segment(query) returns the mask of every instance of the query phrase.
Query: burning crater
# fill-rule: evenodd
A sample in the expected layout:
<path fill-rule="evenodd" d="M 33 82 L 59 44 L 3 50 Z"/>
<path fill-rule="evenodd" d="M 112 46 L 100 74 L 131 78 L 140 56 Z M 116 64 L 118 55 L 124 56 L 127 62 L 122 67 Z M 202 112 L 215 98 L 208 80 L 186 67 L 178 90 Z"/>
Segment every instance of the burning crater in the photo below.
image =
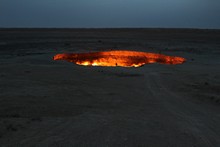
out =
<path fill-rule="evenodd" d="M 145 64 L 155 63 L 170 64 L 181 64 L 186 61 L 185 58 L 173 56 L 168 56 L 161 54 L 133 51 L 117 50 L 115 51 L 106 51 L 100 52 L 80 53 L 70 53 L 58 54 L 53 57 L 53 60 L 64 60 L 75 63 L 75 64 L 87 66 L 112 66 L 131 67 L 139 67 Z"/>

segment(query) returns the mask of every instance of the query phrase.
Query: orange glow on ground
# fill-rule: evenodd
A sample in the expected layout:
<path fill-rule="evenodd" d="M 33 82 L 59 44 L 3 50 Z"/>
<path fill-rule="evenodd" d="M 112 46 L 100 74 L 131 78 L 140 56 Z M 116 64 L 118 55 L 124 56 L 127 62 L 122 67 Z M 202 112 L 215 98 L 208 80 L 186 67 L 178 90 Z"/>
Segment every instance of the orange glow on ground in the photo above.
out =
<path fill-rule="evenodd" d="M 111 66 L 132 67 L 139 67 L 145 64 L 155 63 L 170 64 L 181 64 L 186 61 L 185 58 L 173 56 L 168 56 L 161 54 L 133 51 L 118 50 L 114 51 L 106 51 L 100 52 L 80 53 L 69 53 L 59 54 L 55 55 L 53 59 L 56 60 L 64 60 L 75 63 L 75 64 L 87 66 Z"/>

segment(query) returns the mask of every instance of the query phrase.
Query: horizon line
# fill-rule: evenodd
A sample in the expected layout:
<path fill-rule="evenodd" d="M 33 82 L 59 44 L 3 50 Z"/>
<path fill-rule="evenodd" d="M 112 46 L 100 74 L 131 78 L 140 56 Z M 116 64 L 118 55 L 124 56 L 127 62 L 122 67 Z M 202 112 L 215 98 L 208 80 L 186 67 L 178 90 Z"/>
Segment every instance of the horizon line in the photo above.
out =
<path fill-rule="evenodd" d="M 204 28 L 188 27 L 0 27 L 0 29 L 173 29 L 188 30 L 220 30 L 220 28 Z"/>

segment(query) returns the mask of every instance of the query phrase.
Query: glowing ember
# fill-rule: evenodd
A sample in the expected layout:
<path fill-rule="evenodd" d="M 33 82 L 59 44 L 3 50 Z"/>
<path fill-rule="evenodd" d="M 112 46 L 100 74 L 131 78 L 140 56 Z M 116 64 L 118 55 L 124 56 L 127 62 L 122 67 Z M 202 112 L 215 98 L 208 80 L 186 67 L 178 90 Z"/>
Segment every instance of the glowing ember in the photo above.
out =
<path fill-rule="evenodd" d="M 160 54 L 142 52 L 134 51 L 126 51 L 122 50 L 120 51 L 109 51 L 101 52 L 81 53 L 75 53 L 67 54 L 67 53 L 55 55 L 53 59 L 56 60 L 66 60 L 70 62 L 73 62 L 79 65 L 90 66 L 113 66 L 132 67 L 139 67 L 145 64 L 153 63 L 172 64 L 181 64 L 186 61 L 183 57 L 168 56 Z"/>

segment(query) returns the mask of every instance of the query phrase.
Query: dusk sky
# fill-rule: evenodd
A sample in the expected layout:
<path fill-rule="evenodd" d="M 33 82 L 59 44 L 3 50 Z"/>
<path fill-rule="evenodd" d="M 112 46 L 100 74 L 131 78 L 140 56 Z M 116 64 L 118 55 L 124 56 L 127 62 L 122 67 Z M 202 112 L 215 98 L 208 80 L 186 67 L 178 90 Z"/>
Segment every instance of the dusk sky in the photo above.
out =
<path fill-rule="evenodd" d="M 34 0 L 0 0 L 0 27 L 59 27 L 66 28 L 64 27 L 75 28 L 96 28 L 100 27 L 104 28 L 119 27 L 142 27 L 179 28 L 215 28 L 220 29 L 220 0 Z"/>

